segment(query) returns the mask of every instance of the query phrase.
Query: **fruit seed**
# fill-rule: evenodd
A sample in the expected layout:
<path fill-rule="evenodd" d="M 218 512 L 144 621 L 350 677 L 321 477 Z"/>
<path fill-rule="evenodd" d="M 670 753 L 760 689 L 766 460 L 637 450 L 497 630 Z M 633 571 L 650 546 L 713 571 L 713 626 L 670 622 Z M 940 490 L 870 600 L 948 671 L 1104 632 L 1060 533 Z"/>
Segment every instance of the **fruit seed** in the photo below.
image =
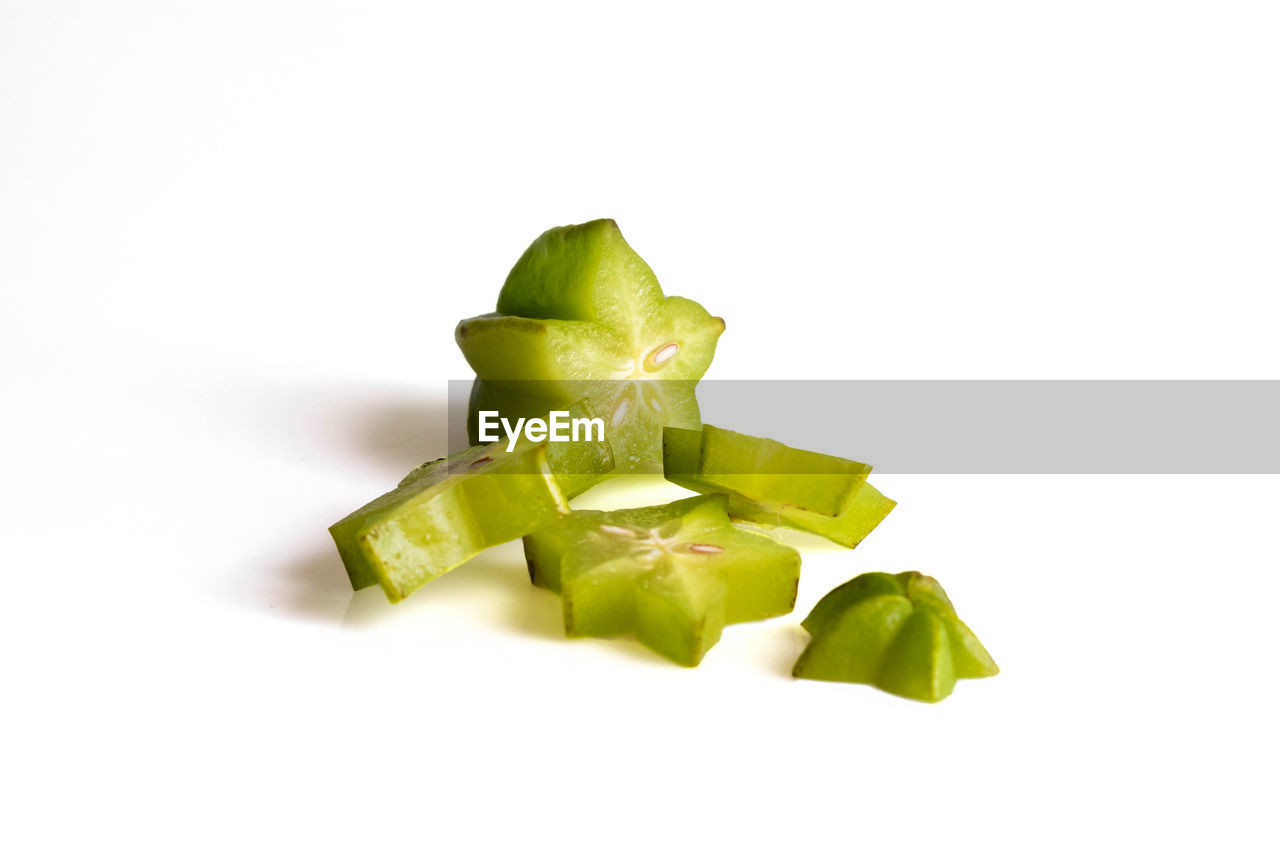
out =
<path fill-rule="evenodd" d="M 672 359 L 678 352 L 680 348 L 679 344 L 675 342 L 671 342 L 651 352 L 648 358 L 648 360 L 652 368 L 659 368 Z"/>
<path fill-rule="evenodd" d="M 724 553 L 725 549 L 723 547 L 709 544 L 695 543 L 687 545 L 687 549 L 691 552 L 701 554 L 715 554 Z"/>

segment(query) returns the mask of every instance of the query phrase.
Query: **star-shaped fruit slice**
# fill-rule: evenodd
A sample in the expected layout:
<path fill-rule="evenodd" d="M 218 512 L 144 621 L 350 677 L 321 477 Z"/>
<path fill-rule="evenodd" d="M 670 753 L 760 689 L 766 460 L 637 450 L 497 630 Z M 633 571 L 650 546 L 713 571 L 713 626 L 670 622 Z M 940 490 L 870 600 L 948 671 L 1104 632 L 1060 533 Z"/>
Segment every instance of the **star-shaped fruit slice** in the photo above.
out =
<path fill-rule="evenodd" d="M 556 520 L 569 511 L 567 499 L 608 473 L 613 463 L 606 444 L 595 442 L 537 444 L 525 441 L 508 452 L 504 443 L 473 447 L 452 456 L 427 463 L 411 471 L 394 490 L 382 495 L 329 528 L 355 590 L 378 583 L 394 603 L 489 547 L 516 539 Z"/>
<path fill-rule="evenodd" d="M 456 329 L 456 341 L 477 377 L 469 412 L 471 439 L 476 442 L 476 412 L 490 409 L 510 418 L 543 415 L 567 401 L 587 398 L 606 423 L 619 471 L 635 470 L 661 461 L 661 428 L 666 425 L 696 428 L 701 424 L 692 388 L 709 367 L 725 323 L 691 300 L 664 295 L 649 265 L 629 246 L 612 220 L 598 220 L 584 224 L 550 229 L 531 245 L 509 274 L 494 313 L 463 320 Z"/>
<path fill-rule="evenodd" d="M 706 425 L 700 431 L 669 427 L 664 430 L 663 462 L 665 479 L 701 493 L 723 493 L 729 495 L 729 512 L 733 517 L 773 526 L 784 525 L 815 533 L 852 549 L 880 523 L 897 504 L 866 482 L 872 466 L 835 456 L 793 448 L 776 441 Z"/>
<path fill-rule="evenodd" d="M 793 675 L 801 678 L 869 684 L 896 695 L 927 702 L 937 702 L 951 694 L 957 679 L 989 677 L 998 673 L 998 666 L 971 630 L 959 619 L 949 598 L 935 579 L 917 572 L 896 574 L 866 573 L 828 592 L 802 623 L 812 638 L 794 666 Z"/>
<path fill-rule="evenodd" d="M 800 572 L 800 553 L 761 534 L 741 530 L 730 523 L 724 496 L 699 496 L 664 505 L 612 511 L 578 511 L 524 538 L 526 556 L 533 584 L 560 593 L 566 635 L 600 637 L 630 634 L 657 653 L 685 666 L 696 666 L 719 638 L 725 624 L 766 619 L 792 611 Z"/>

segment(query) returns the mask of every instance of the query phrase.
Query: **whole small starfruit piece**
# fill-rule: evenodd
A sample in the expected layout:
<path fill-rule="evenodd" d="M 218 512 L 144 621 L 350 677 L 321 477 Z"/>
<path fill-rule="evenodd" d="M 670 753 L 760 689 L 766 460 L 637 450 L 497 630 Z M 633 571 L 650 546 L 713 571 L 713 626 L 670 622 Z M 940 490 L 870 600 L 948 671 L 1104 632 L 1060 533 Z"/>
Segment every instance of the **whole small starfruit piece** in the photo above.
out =
<path fill-rule="evenodd" d="M 998 666 L 973 632 L 958 618 L 954 607 L 937 580 L 918 572 L 891 574 L 874 572 L 861 575 L 830 591 L 801 623 L 812 638 L 792 669 L 794 677 L 869 684 L 896 695 L 925 702 L 937 702 L 951 694 L 958 678 L 982 678 L 998 674 Z"/>
<path fill-rule="evenodd" d="M 470 441 L 480 442 L 476 424 L 479 411 L 496 411 L 509 418 L 542 416 L 568 402 L 585 398 L 593 410 L 602 417 L 619 472 L 642 470 L 660 464 L 663 426 L 698 428 L 701 423 L 694 388 L 709 366 L 725 323 L 694 301 L 664 294 L 651 268 L 625 240 L 614 220 L 605 219 L 550 229 L 535 240 L 513 267 L 498 298 L 496 312 L 465 319 L 455 329 L 456 342 L 477 377 L 467 414 Z"/>

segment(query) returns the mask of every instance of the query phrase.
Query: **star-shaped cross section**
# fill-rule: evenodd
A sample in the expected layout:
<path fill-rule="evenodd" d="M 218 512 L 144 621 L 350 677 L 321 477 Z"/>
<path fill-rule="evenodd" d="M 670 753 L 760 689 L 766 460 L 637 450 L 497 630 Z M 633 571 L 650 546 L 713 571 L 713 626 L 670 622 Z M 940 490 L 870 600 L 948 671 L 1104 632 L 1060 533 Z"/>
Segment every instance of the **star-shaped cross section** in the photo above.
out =
<path fill-rule="evenodd" d="M 514 422 L 516 417 L 540 417 L 568 402 L 584 400 L 603 421 L 619 470 L 635 470 L 661 462 L 662 426 L 696 428 L 701 424 L 694 389 L 711 362 L 725 322 L 691 300 L 664 294 L 651 268 L 628 244 L 611 219 L 552 229 L 538 238 L 512 269 L 497 303 L 497 312 L 463 320 L 456 329 L 456 341 L 477 377 L 470 401 L 469 426 L 475 443 L 478 411 L 497 411 Z"/>
<path fill-rule="evenodd" d="M 792 611 L 799 577 L 800 557 L 797 551 L 766 536 L 738 528 L 730 521 L 723 494 L 690 498 L 665 505 L 612 511 L 577 511 L 524 539 L 525 551 L 533 584 L 560 593 L 566 635 L 602 637 L 630 634 L 656 652 L 682 665 L 695 666 L 718 640 L 725 624 L 761 620 Z"/>

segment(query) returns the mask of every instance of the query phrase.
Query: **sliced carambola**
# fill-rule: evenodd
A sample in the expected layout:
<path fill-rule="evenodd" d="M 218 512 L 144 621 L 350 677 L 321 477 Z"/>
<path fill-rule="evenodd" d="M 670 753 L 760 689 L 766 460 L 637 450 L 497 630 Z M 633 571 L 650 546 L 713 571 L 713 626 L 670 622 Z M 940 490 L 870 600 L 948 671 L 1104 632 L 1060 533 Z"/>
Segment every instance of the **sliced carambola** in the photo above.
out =
<path fill-rule="evenodd" d="M 951 694 L 957 678 L 980 678 L 997 674 L 999 668 L 971 630 L 960 621 L 951 602 L 937 581 L 916 571 L 898 574 L 866 573 L 830 591 L 801 624 L 813 637 L 793 668 L 793 675 L 803 678 L 871 684 L 892 694 L 934 703 Z"/>
<path fill-rule="evenodd" d="M 413 469 L 393 491 L 379 497 L 329 528 L 355 590 L 378 583 L 394 603 L 490 546 L 517 539 L 560 518 L 569 507 L 548 462 L 546 444 L 525 444 L 508 453 L 503 445 L 475 447 Z"/>
<path fill-rule="evenodd" d="M 726 498 L 718 495 L 691 498 L 666 505 L 605 512 L 580 510 L 525 537 L 525 553 L 533 583 L 561 594 L 566 635 L 603 637 L 632 633 L 646 646 L 685 666 L 696 666 L 727 624 L 771 618 L 792 611 L 801 564 L 798 552 L 767 537 L 735 528 L 726 513 Z"/>
<path fill-rule="evenodd" d="M 480 381 L 505 383 L 489 385 L 483 404 L 497 410 L 527 410 L 531 400 L 553 409 L 585 395 L 614 428 L 610 438 L 620 470 L 633 470 L 661 460 L 661 425 L 700 426 L 691 387 L 708 368 L 725 323 L 691 300 L 664 296 L 650 268 L 625 242 L 613 220 L 599 220 L 581 225 L 553 229 L 540 236 L 513 268 L 498 300 L 498 312 L 461 321 L 454 337 Z M 473 394 L 470 419 L 474 420 L 480 399 Z"/>
<path fill-rule="evenodd" d="M 702 493 L 728 493 L 730 515 L 765 525 L 784 525 L 813 532 L 852 549 L 897 505 L 866 482 L 871 466 L 826 454 L 796 449 L 773 440 L 747 435 L 708 425 L 698 431 L 671 427 L 664 429 L 663 448 L 664 476 L 670 481 Z"/>
<path fill-rule="evenodd" d="M 711 316 L 699 303 L 676 297 L 662 297 L 648 306 L 635 325 L 615 326 L 599 322 L 536 318 L 490 313 L 462 320 L 455 330 L 455 339 L 468 362 L 480 378 L 569 383 L 606 380 L 699 379 L 710 365 L 718 339 L 725 327 L 723 319 Z"/>

